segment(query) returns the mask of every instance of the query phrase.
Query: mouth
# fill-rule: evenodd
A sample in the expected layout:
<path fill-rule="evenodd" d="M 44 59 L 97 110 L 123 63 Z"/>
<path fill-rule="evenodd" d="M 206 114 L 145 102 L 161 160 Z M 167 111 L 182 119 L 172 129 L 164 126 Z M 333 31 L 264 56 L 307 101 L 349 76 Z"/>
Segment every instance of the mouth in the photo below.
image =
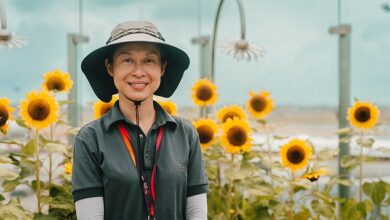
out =
<path fill-rule="evenodd" d="M 145 88 L 148 84 L 147 82 L 129 82 L 128 85 L 129 85 L 133 88 L 138 90 L 141 89 Z"/>

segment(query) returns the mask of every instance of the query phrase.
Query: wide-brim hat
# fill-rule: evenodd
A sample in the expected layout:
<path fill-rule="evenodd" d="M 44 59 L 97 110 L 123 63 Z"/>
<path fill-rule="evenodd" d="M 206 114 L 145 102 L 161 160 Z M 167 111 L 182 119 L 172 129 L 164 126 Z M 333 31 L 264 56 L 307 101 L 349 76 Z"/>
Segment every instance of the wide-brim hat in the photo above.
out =
<path fill-rule="evenodd" d="M 94 92 L 99 99 L 105 102 L 110 102 L 112 95 L 118 92 L 114 84 L 113 79 L 108 73 L 105 66 L 105 59 L 109 58 L 113 53 L 114 48 L 120 44 L 132 42 L 144 42 L 157 44 L 167 63 L 164 74 L 162 75 L 160 85 L 154 94 L 160 96 L 168 98 L 174 93 L 180 82 L 184 72 L 188 67 L 190 62 L 189 57 L 184 51 L 170 44 L 166 43 L 156 26 L 149 22 L 141 21 L 129 21 L 118 24 L 112 31 L 110 37 L 105 46 L 103 46 L 89 53 L 83 60 L 81 64 L 81 68 L 89 82 Z"/>

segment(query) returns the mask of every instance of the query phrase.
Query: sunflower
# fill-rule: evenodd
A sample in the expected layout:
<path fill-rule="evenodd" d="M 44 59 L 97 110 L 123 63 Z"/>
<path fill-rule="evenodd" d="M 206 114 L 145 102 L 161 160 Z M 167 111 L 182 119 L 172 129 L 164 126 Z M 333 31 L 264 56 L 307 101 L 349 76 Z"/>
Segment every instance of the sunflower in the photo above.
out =
<path fill-rule="evenodd" d="M 287 143 L 282 146 L 280 150 L 280 154 L 282 161 L 282 165 L 289 168 L 294 171 L 297 170 L 304 168 L 307 165 L 312 154 L 312 149 L 311 147 L 306 141 L 298 139 L 292 139 Z"/>
<path fill-rule="evenodd" d="M 302 177 L 307 179 L 311 181 L 312 182 L 317 181 L 320 177 L 321 176 L 326 175 L 328 173 L 326 169 L 324 168 L 320 168 L 318 169 L 308 173 L 304 174 Z"/>
<path fill-rule="evenodd" d="M 347 119 L 349 120 L 350 124 L 358 128 L 363 129 L 369 129 L 371 128 L 377 123 L 379 116 L 380 113 L 378 109 L 374 104 L 367 102 L 356 101 L 353 106 L 348 109 L 348 114 Z"/>
<path fill-rule="evenodd" d="M 64 164 L 64 173 L 68 174 L 72 174 L 72 163 L 70 162 L 68 162 Z"/>
<path fill-rule="evenodd" d="M 218 126 L 214 120 L 210 119 L 199 119 L 198 121 L 194 122 L 194 126 L 196 129 L 199 135 L 200 143 L 203 150 L 210 146 L 216 142 L 216 137 L 215 139 L 216 134 L 218 131 Z"/>
<path fill-rule="evenodd" d="M 12 112 L 15 110 L 11 107 L 10 106 L 10 100 L 4 97 L 2 98 L 0 98 L 0 130 L 3 134 L 7 134 L 9 127 L 7 123 L 8 121 L 13 120 L 13 116 Z"/>
<path fill-rule="evenodd" d="M 44 128 L 57 121 L 58 115 L 59 106 L 55 98 L 46 91 L 42 91 L 38 92 L 33 91 L 27 94 L 27 99 L 22 101 L 20 107 L 20 115 L 27 125 L 33 128 L 38 129 Z"/>
<path fill-rule="evenodd" d="M 41 87 L 45 90 L 49 91 L 64 92 L 68 92 L 72 88 L 73 82 L 70 77 L 69 73 L 64 73 L 59 70 L 54 70 L 56 71 L 48 72 L 43 76 L 44 78 L 44 82 Z"/>
<path fill-rule="evenodd" d="M 228 118 L 234 119 L 232 118 L 236 117 L 241 120 L 246 120 L 247 116 L 243 108 L 237 105 L 232 105 L 230 106 L 224 107 L 219 110 L 217 114 L 217 118 L 223 123 L 225 123 Z"/>
<path fill-rule="evenodd" d="M 207 79 L 201 79 L 196 82 L 192 88 L 192 99 L 195 104 L 201 107 L 211 105 L 216 103 L 218 97 L 217 92 L 217 88 L 215 84 Z"/>
<path fill-rule="evenodd" d="M 251 130 L 249 124 L 246 120 L 241 120 L 236 117 L 232 118 L 234 119 L 228 118 L 226 122 L 222 125 L 223 133 L 221 136 L 221 143 L 225 148 L 225 150 L 229 153 L 239 153 L 243 151 L 245 152 L 249 152 L 251 151 L 252 143 L 252 139 L 248 136 L 251 134 Z"/>
<path fill-rule="evenodd" d="M 172 101 L 168 100 L 159 100 L 161 99 L 157 100 L 157 101 L 164 110 L 168 113 L 174 116 L 178 115 L 177 114 L 177 108 L 176 104 Z"/>
<path fill-rule="evenodd" d="M 93 107 L 95 120 L 99 118 L 108 112 L 113 106 L 118 99 L 118 96 L 114 95 L 109 103 L 108 101 L 107 103 L 100 100 L 95 102 Z"/>
<path fill-rule="evenodd" d="M 249 93 L 250 97 L 250 98 L 247 102 L 247 106 L 250 113 L 251 113 L 254 118 L 259 119 L 266 117 L 272 110 L 274 106 L 273 105 L 273 101 L 268 91 L 264 91 L 257 93 L 251 92 Z"/>

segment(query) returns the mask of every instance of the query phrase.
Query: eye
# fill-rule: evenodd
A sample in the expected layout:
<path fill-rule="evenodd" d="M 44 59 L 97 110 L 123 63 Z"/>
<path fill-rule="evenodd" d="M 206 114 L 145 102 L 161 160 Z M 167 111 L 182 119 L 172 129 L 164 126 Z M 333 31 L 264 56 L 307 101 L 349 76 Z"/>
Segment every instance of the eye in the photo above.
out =
<path fill-rule="evenodd" d="M 155 63 L 155 60 L 151 58 L 148 58 L 144 61 L 146 62 L 144 63 L 151 64 Z"/>
<path fill-rule="evenodd" d="M 126 63 L 130 63 L 133 61 L 129 58 L 125 58 L 121 61 L 123 62 Z"/>

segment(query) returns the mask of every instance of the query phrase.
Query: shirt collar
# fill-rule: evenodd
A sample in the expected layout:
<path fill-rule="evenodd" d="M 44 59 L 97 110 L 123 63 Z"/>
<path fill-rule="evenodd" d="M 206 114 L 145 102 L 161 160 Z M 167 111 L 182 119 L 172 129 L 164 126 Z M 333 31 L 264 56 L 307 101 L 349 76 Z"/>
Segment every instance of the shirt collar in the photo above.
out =
<path fill-rule="evenodd" d="M 136 125 L 127 119 L 125 117 L 121 111 L 119 105 L 119 101 L 116 101 L 114 105 L 111 109 L 107 114 L 103 116 L 104 126 L 107 132 L 111 125 L 112 125 L 119 121 L 124 121 L 129 124 Z M 156 118 L 154 123 L 151 127 L 159 127 L 168 123 L 173 130 L 177 127 L 177 123 L 175 119 L 169 114 L 155 101 L 153 101 L 153 105 L 155 110 L 156 110 Z"/>

